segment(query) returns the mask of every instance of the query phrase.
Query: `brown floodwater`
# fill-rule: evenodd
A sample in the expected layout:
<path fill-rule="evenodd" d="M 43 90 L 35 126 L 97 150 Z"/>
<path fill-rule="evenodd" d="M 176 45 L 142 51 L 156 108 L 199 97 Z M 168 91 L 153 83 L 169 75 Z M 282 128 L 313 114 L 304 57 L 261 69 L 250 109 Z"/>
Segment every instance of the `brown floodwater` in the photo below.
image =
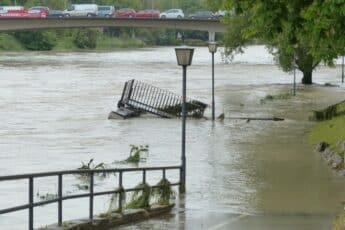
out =
<path fill-rule="evenodd" d="M 292 75 L 284 73 L 273 64 L 272 57 L 260 46 L 249 47 L 244 55 L 236 56 L 232 63 L 227 64 L 222 61 L 220 53 L 216 54 L 216 114 L 225 113 L 225 120 L 213 123 L 209 120 L 187 120 L 187 193 L 185 198 L 178 201 L 177 207 L 171 215 L 139 224 L 123 227 L 123 229 L 285 229 L 327 229 L 336 213 L 343 209 L 341 203 L 345 193 L 344 179 L 332 171 L 313 150 L 308 141 L 308 128 L 313 124 L 307 120 L 312 111 L 344 99 L 344 87 L 322 87 L 325 82 L 339 84 L 340 68 L 319 68 L 314 75 L 315 85 L 306 87 L 298 85 L 297 96 L 289 99 L 261 102 L 265 96 L 291 92 Z M 1 175 L 57 170 L 74 169 L 92 158 L 97 162 L 106 162 L 112 167 L 126 167 L 112 162 L 124 160 L 129 155 L 129 144 L 148 144 L 150 148 L 149 158 L 139 166 L 177 165 L 180 161 L 181 121 L 177 119 L 160 119 L 149 116 L 128 120 L 107 120 L 108 113 L 115 108 L 125 81 L 132 79 L 140 80 L 177 93 L 181 92 L 181 69 L 177 66 L 173 47 L 134 50 L 122 50 L 105 53 L 0 53 L 0 117 Z M 192 66 L 188 68 L 187 95 L 210 104 L 210 56 L 206 48 L 197 48 Z M 6 208 L 27 202 L 26 183 L 20 182 L 0 183 L 0 207 Z M 64 202 L 64 220 L 86 217 L 88 204 L 86 199 Z M 26 229 L 27 212 L 20 212 L 0 216 L 1 229 Z M 50 205 L 35 209 L 36 227 L 56 222 L 56 205 Z M 37 194 L 56 193 L 58 183 L 50 178 L 38 180 L 34 187 Z M 230 117 L 269 117 L 273 116 L 286 118 L 283 122 L 237 120 Z M 76 177 L 66 178 L 65 193 L 78 193 Z M 110 197 L 96 199 L 95 207 L 97 212 L 106 211 Z M 115 177 L 97 183 L 97 189 L 114 188 Z M 138 175 L 129 175 L 125 182 L 125 187 L 138 184 Z M 150 184 L 158 182 L 159 175 L 147 175 Z M 177 180 L 177 173 L 173 172 L 167 175 L 171 181 Z M 296 80 L 302 79 L 299 72 Z M 210 117 L 210 109 L 205 115 Z"/>

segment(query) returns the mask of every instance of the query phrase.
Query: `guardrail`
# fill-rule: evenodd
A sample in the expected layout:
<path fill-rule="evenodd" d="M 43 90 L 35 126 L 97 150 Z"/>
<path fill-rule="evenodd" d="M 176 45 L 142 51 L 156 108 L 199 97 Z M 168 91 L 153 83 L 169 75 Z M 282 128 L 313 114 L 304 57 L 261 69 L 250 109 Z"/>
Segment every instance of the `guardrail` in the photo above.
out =
<path fill-rule="evenodd" d="M 58 203 L 58 225 L 62 226 L 63 219 L 62 221 L 63 208 L 62 204 L 63 200 L 67 200 L 80 198 L 89 197 L 89 219 L 92 220 L 94 213 L 93 214 L 94 197 L 97 196 L 115 194 L 119 194 L 119 201 L 118 205 L 120 210 L 122 210 L 122 198 L 123 192 L 130 192 L 142 190 L 141 188 L 132 188 L 121 190 L 115 190 L 99 192 L 94 192 L 94 178 L 95 174 L 108 173 L 115 173 L 119 175 L 119 188 L 123 188 L 123 174 L 127 172 L 142 172 L 142 182 L 146 184 L 146 172 L 151 171 L 162 171 L 162 175 L 163 179 L 166 179 L 166 170 L 179 170 L 180 176 L 181 179 L 181 166 L 169 166 L 167 167 L 156 167 L 134 168 L 107 169 L 87 170 L 78 170 L 60 171 L 18 175 L 4 176 L 0 176 L 0 182 L 27 179 L 28 181 L 28 204 L 8 208 L 0 210 L 0 215 L 28 209 L 29 220 L 28 225 L 29 230 L 34 230 L 34 208 L 37 207 L 53 203 Z M 58 191 L 57 198 L 38 202 L 34 202 L 34 178 L 50 177 L 52 176 L 57 176 L 58 182 Z M 89 193 L 63 196 L 63 175 L 72 175 L 74 174 L 83 175 L 87 174 L 89 177 Z M 171 186 L 175 186 L 180 185 L 180 181 L 176 183 L 172 183 Z M 153 188 L 159 186 L 152 186 Z"/>

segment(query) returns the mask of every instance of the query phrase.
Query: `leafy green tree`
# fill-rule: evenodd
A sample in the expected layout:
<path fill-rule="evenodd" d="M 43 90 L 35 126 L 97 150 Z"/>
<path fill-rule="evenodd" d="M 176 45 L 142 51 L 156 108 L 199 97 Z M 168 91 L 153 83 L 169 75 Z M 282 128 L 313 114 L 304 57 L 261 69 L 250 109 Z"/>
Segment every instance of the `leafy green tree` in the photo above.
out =
<path fill-rule="evenodd" d="M 31 50 L 36 50 L 43 51 L 52 50 L 56 43 L 56 34 L 54 31 L 50 31 L 46 30 L 47 31 L 33 31 L 17 32 L 14 34 L 18 41 L 22 42 L 21 43 L 26 49 Z"/>
<path fill-rule="evenodd" d="M 333 60 L 340 55 L 345 55 L 345 1 L 314 1 L 306 11 L 304 11 L 303 15 L 306 20 L 307 35 L 307 39 L 313 44 L 310 51 L 312 55 L 316 57 L 325 61 L 329 65 L 333 65 Z"/>
<path fill-rule="evenodd" d="M 344 28 L 344 11 L 341 11 L 342 18 L 342 22 L 333 20 L 334 15 L 329 12 L 336 5 L 343 9 L 345 1 L 322 1 L 314 0 L 303 1 L 297 0 L 281 1 L 241 0 L 225 0 L 227 9 L 235 9 L 236 15 L 229 17 L 226 22 L 229 24 L 229 30 L 224 38 L 228 53 L 232 54 L 238 52 L 242 52 L 242 47 L 256 39 L 263 42 L 268 45 L 270 51 L 284 71 L 291 71 L 296 57 L 296 66 L 303 74 L 302 84 L 312 84 L 312 72 L 322 60 L 331 65 L 332 60 L 340 51 L 337 45 L 332 45 L 330 49 L 326 43 L 320 43 L 318 31 L 328 20 L 338 24 L 331 26 L 338 28 Z M 318 12 L 321 8 L 318 7 L 325 7 L 322 11 L 328 12 L 321 18 Z M 340 39 L 335 37 L 327 42 L 332 43 Z M 334 55 L 329 56 L 329 51 L 334 51 Z"/>

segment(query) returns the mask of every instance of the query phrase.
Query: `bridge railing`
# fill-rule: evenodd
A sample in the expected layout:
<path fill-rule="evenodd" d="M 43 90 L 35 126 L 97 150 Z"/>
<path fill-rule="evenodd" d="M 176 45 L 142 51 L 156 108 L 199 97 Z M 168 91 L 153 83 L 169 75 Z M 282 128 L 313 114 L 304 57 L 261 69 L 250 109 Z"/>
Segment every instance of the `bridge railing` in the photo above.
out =
<path fill-rule="evenodd" d="M 28 210 L 28 230 L 34 230 L 34 208 L 37 207 L 53 203 L 58 203 L 58 225 L 62 227 L 63 217 L 63 201 L 68 200 L 89 197 L 89 219 L 92 220 L 94 215 L 94 197 L 104 195 L 118 194 L 119 197 L 118 202 L 118 206 L 119 210 L 122 210 L 123 193 L 143 190 L 142 188 L 134 187 L 121 190 L 123 187 L 123 174 L 129 172 L 142 172 L 142 183 L 146 184 L 146 173 L 150 171 L 161 171 L 163 179 L 166 179 L 166 170 L 179 170 L 181 176 L 181 166 L 168 166 L 166 167 L 154 167 L 132 168 L 103 169 L 87 170 L 78 170 L 60 171 L 39 173 L 4 176 L 0 176 L 0 182 L 19 180 L 27 180 L 28 184 L 28 202 L 29 203 L 4 209 L 0 209 L 0 215 L 14 212 L 22 210 Z M 57 177 L 58 183 L 58 192 L 56 198 L 38 202 L 34 202 L 34 180 L 38 178 L 42 178 L 44 177 Z M 89 180 L 89 192 L 75 195 L 63 195 L 63 175 L 87 175 Z M 118 189 L 96 192 L 94 190 L 94 177 L 98 174 L 104 174 L 106 173 L 113 173 L 119 176 L 118 179 Z M 180 185 L 180 181 L 173 183 L 169 186 L 176 186 Z M 152 188 L 159 187 L 157 186 L 152 186 Z"/>

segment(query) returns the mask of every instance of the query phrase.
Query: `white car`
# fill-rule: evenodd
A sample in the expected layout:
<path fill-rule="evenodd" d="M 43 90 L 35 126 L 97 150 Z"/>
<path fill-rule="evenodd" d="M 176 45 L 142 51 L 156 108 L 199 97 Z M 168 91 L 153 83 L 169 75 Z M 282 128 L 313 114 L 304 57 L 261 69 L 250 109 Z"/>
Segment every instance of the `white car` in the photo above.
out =
<path fill-rule="evenodd" d="M 94 4 L 73 4 L 67 9 L 63 11 L 64 16 L 67 17 L 90 17 L 97 16 L 98 14 L 98 5 Z"/>
<path fill-rule="evenodd" d="M 184 18 L 184 14 L 182 10 L 180 9 L 172 9 L 165 11 L 160 14 L 160 18 L 175 18 L 179 19 Z"/>

